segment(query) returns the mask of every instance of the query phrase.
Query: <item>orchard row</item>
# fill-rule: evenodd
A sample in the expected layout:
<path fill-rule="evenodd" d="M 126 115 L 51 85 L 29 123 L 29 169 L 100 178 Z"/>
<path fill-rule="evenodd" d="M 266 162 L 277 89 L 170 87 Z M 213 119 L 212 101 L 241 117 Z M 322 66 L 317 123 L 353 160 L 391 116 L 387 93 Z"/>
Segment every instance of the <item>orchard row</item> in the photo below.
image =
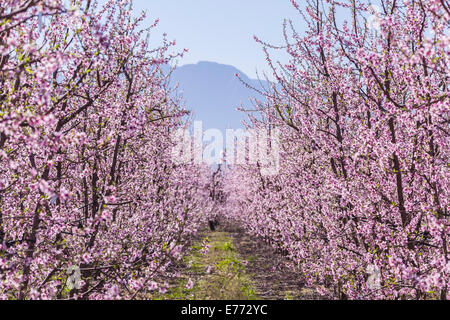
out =
<path fill-rule="evenodd" d="M 261 174 L 261 167 L 243 165 L 228 173 L 225 183 L 229 198 L 223 213 L 243 223 L 251 233 L 266 240 L 290 258 L 303 274 L 307 283 L 329 297 L 348 299 L 448 299 L 450 272 L 449 237 L 450 233 L 449 206 L 450 192 L 449 151 L 449 77 L 450 39 L 449 35 L 450 7 L 448 1 L 422 0 L 381 0 L 376 7 L 359 0 L 337 1 L 314 1 L 300 4 L 293 1 L 307 29 L 301 36 L 288 20 L 284 26 L 285 46 L 272 46 L 257 39 L 263 46 L 270 66 L 278 83 L 266 92 L 267 102 L 258 104 L 258 113 L 249 112 L 252 128 L 277 128 L 281 131 L 279 175 L 268 177 Z M 271 60 L 270 49 L 283 50 L 290 58 L 289 64 L 278 64 Z"/>
<path fill-rule="evenodd" d="M 186 113 L 179 101 L 173 100 L 167 85 L 167 74 L 161 69 L 175 57 L 167 52 L 175 44 L 165 39 L 159 44 L 153 42 L 152 31 L 157 22 L 148 28 L 141 28 L 145 15 L 135 18 L 129 1 L 110 0 L 99 6 L 96 1 L 73 1 L 73 7 L 60 0 L 4 0 L 0 8 L 0 232 L 0 299 L 86 299 L 147 298 L 157 290 L 166 291 L 163 279 L 171 275 L 171 265 L 184 256 L 190 240 L 209 211 L 208 178 L 211 172 L 207 168 L 191 165 L 176 165 L 170 160 L 171 132 L 183 125 L 182 118 Z"/>

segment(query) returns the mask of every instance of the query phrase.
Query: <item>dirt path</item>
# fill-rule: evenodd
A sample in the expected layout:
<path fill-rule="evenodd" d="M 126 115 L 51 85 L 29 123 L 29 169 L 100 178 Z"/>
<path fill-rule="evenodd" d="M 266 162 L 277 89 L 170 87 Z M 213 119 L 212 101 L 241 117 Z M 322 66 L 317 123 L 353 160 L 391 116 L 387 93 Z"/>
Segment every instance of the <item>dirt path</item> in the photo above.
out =
<path fill-rule="evenodd" d="M 301 300 L 320 299 L 320 296 L 315 290 L 305 287 L 302 279 L 302 275 L 293 271 L 293 268 L 289 268 L 289 263 L 286 258 L 279 254 L 267 244 L 261 241 L 256 240 L 237 227 L 227 227 L 235 245 L 240 255 L 245 256 L 249 262 L 246 269 L 256 288 L 256 293 L 261 299 L 274 300 L 288 299 Z"/>
<path fill-rule="evenodd" d="M 204 300 L 243 300 L 262 299 L 275 300 L 286 299 L 303 300 L 320 298 L 315 291 L 302 286 L 301 275 L 296 273 L 289 269 L 285 258 L 278 254 L 271 248 L 263 242 L 251 238 L 242 230 L 232 225 L 225 225 L 212 232 L 208 230 L 200 234 L 193 247 L 191 255 L 179 266 L 181 275 L 177 278 L 169 280 L 169 289 L 166 293 L 151 297 L 155 299 L 180 299 L 185 300 L 189 299 Z M 209 246 L 209 250 L 205 250 L 205 245 Z M 193 288 L 189 285 L 193 283 Z"/>

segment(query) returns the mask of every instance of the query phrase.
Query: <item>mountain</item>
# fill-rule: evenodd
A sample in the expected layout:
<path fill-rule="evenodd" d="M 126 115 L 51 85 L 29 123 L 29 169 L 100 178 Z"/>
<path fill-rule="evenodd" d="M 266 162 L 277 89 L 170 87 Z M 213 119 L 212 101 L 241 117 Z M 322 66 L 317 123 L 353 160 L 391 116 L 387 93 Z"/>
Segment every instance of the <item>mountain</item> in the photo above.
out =
<path fill-rule="evenodd" d="M 239 74 L 241 79 L 252 86 L 261 89 L 261 82 L 264 87 L 268 87 L 269 82 L 251 79 L 241 71 L 232 66 L 211 62 L 202 61 L 195 64 L 189 64 L 178 67 L 173 73 L 171 77 L 171 86 L 178 84 L 178 91 L 183 97 L 186 103 L 186 108 L 193 112 L 193 119 L 203 121 L 203 130 L 214 128 L 220 129 L 224 133 L 225 128 L 230 128 L 235 129 L 243 127 L 241 123 L 246 117 L 245 113 L 236 110 L 236 108 L 243 106 L 248 108 L 252 106 L 251 98 L 255 97 L 262 100 L 262 97 L 254 90 L 248 88 L 234 75 Z"/>

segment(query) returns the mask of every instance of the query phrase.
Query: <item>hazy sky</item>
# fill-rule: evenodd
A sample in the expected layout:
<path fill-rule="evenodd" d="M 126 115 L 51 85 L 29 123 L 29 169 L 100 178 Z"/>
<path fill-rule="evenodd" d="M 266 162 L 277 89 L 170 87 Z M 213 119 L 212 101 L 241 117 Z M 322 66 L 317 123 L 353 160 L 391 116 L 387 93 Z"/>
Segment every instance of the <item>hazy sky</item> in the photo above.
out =
<path fill-rule="evenodd" d="M 293 7 L 290 0 L 230 0 L 226 1 L 212 0 L 134 0 L 134 11 L 137 13 L 145 9 L 148 13 L 148 23 L 155 18 L 160 18 L 160 23 L 156 31 L 159 40 L 162 33 L 167 32 L 168 38 L 177 40 L 177 48 L 189 48 L 189 53 L 180 61 L 179 65 L 194 63 L 201 61 L 212 61 L 235 66 L 252 78 L 256 77 L 255 69 L 259 72 L 268 70 L 264 55 L 260 46 L 253 40 L 253 35 L 257 35 L 261 39 L 270 43 L 283 44 L 282 27 L 283 19 L 290 18 L 294 20 L 297 26 L 302 26 L 299 15 Z"/>

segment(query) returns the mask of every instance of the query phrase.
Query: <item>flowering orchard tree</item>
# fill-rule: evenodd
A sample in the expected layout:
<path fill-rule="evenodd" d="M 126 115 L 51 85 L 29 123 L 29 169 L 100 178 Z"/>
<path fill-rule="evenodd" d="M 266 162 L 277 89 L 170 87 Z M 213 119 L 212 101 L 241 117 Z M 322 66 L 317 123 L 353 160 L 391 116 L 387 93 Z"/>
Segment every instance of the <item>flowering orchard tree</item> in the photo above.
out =
<path fill-rule="evenodd" d="M 160 45 L 151 43 L 150 34 L 156 23 L 145 30 L 140 28 L 145 15 L 133 18 L 130 1 L 108 0 L 100 7 L 96 1 L 72 1 L 72 7 L 59 0 L 3 0 L 0 9 L 0 299 L 88 299 L 141 298 L 158 287 L 158 279 L 170 275 L 169 266 L 185 254 L 191 237 L 204 219 L 202 214 L 209 209 L 209 195 L 206 191 L 210 175 L 209 169 L 191 165 L 176 165 L 170 160 L 171 132 L 180 126 L 186 111 L 170 98 L 166 77 L 160 68 L 176 56 L 167 53 L 174 43 L 164 39 Z"/>
<path fill-rule="evenodd" d="M 231 217 L 240 220 L 252 233 L 265 239 L 292 259 L 301 270 L 309 284 L 315 286 L 324 294 L 344 299 L 423 299 L 448 299 L 450 274 L 449 165 L 449 77 L 450 39 L 449 34 L 450 2 L 434 0 L 381 0 L 376 11 L 364 1 L 354 0 L 342 1 L 312 0 L 307 2 L 305 11 L 293 0 L 293 5 L 304 19 L 307 29 L 303 36 L 297 33 L 290 21 L 284 24 L 285 47 L 275 47 L 256 39 L 263 46 L 274 76 L 279 83 L 266 92 L 267 102 L 258 104 L 259 115 L 250 117 L 255 128 L 278 127 L 281 133 L 281 166 L 279 174 L 272 177 L 262 176 L 260 167 L 241 166 L 228 173 L 228 201 L 225 212 Z M 284 49 L 291 59 L 287 64 L 274 63 L 270 58 L 269 49 Z M 338 21 L 337 14 L 349 17 L 348 21 Z"/>

